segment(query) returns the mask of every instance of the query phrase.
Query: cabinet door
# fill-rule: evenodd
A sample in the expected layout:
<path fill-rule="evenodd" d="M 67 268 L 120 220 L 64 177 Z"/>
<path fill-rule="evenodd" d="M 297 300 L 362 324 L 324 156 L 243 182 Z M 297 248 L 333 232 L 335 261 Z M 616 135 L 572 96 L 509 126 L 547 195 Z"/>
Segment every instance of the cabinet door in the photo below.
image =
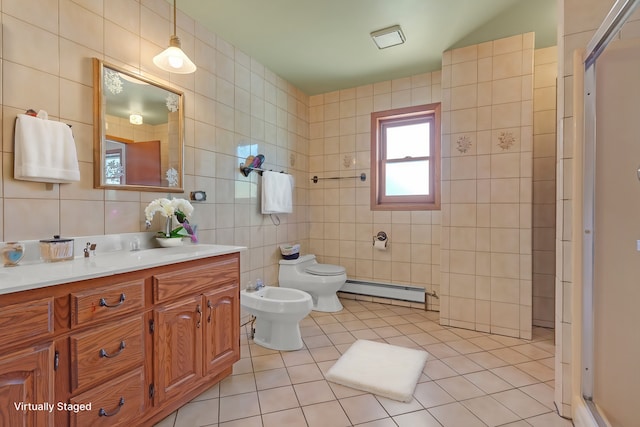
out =
<path fill-rule="evenodd" d="M 205 375 L 216 375 L 239 359 L 239 287 L 235 282 L 205 294 L 205 304 L 204 308 L 205 320 L 204 341 Z"/>
<path fill-rule="evenodd" d="M 185 298 L 170 304 L 159 307 L 154 310 L 154 362 L 155 404 L 158 404 L 179 394 L 184 391 L 188 391 L 192 384 L 202 376 L 202 341 L 203 317 L 202 296 L 198 295 Z"/>
<path fill-rule="evenodd" d="M 53 394 L 53 343 L 30 348 L 0 357 L 0 409 L 0 425 L 13 427 L 32 426 L 53 426 L 53 412 L 49 412 L 49 408 L 43 408 L 44 403 L 56 405 Z"/>

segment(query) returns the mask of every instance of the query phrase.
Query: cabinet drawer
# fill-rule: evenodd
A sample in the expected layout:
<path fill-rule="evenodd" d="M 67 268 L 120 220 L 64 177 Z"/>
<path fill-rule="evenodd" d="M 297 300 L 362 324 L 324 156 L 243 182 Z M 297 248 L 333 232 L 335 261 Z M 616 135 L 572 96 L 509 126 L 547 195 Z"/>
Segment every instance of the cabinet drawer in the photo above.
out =
<path fill-rule="evenodd" d="M 137 316 L 126 321 L 108 325 L 85 332 L 72 335 L 70 339 L 71 353 L 71 380 L 72 391 L 101 382 L 117 373 L 125 371 L 144 362 L 144 322 L 142 316 Z"/>
<path fill-rule="evenodd" d="M 239 281 L 239 261 L 236 255 L 219 259 L 212 259 L 210 263 L 200 266 L 181 269 L 177 271 L 168 273 L 157 274 L 153 276 L 154 302 L 162 302 L 179 296 L 201 292 L 214 286 Z"/>
<path fill-rule="evenodd" d="M 143 367 L 134 370 L 70 399 L 70 405 L 86 405 L 91 404 L 90 410 L 70 411 L 70 426 L 75 427 L 81 427 L 90 426 L 94 427 L 107 426 L 111 427 L 129 424 L 136 418 L 145 410 L 145 384 Z"/>
<path fill-rule="evenodd" d="M 72 325 L 82 325 L 93 321 L 110 318 L 122 314 L 140 310 L 144 308 L 144 279 L 138 279 L 79 292 L 71 293 L 71 307 Z"/>
<path fill-rule="evenodd" d="M 43 299 L 16 304 L 0 308 L 0 348 L 4 348 L 8 346 L 34 338 L 52 336 L 54 332 L 53 322 L 54 312 L 54 297 L 48 297 Z"/>

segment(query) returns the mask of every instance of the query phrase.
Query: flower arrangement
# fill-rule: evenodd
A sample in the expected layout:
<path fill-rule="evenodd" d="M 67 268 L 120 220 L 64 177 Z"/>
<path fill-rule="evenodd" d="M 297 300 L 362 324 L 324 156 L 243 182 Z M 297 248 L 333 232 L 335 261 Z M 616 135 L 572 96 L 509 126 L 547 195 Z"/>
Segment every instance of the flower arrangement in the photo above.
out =
<path fill-rule="evenodd" d="M 192 242 L 197 243 L 197 238 L 195 232 L 195 227 L 191 227 L 187 219 L 192 213 L 194 209 L 190 202 L 184 199 L 176 199 L 161 198 L 151 201 L 145 210 L 146 225 L 148 229 L 151 225 L 151 221 L 156 213 L 158 213 L 167 218 L 166 224 L 164 232 L 158 231 L 158 237 L 171 238 L 175 238 L 190 237 Z M 174 215 L 180 225 L 173 229 L 173 219 Z"/>

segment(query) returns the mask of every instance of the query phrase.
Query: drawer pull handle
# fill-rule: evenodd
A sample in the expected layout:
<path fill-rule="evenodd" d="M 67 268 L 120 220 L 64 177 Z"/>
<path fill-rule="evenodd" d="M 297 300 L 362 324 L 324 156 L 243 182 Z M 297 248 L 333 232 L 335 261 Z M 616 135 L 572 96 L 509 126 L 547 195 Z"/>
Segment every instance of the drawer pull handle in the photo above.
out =
<path fill-rule="evenodd" d="M 101 298 L 98 304 L 102 307 L 112 308 L 117 307 L 124 303 L 125 299 L 126 298 L 124 293 L 121 293 L 118 303 L 114 304 L 111 305 L 106 302 L 105 298 Z"/>
<path fill-rule="evenodd" d="M 109 417 L 110 417 L 115 415 L 118 414 L 125 402 L 125 401 L 124 397 L 120 397 L 119 404 L 118 402 L 118 407 L 112 412 L 111 413 L 107 413 L 103 408 L 100 408 L 98 414 L 101 418 L 102 416 Z"/>
<path fill-rule="evenodd" d="M 200 328 L 201 324 L 202 314 L 202 312 L 200 304 L 198 304 L 196 309 L 197 315 L 198 313 L 198 318 L 196 326 L 198 328 Z"/>
<path fill-rule="evenodd" d="M 125 341 L 121 341 L 119 348 L 119 350 L 115 353 L 110 355 L 103 349 L 100 350 L 99 355 L 102 359 L 104 357 L 108 358 L 112 358 L 117 356 L 124 350 L 126 345 Z"/>

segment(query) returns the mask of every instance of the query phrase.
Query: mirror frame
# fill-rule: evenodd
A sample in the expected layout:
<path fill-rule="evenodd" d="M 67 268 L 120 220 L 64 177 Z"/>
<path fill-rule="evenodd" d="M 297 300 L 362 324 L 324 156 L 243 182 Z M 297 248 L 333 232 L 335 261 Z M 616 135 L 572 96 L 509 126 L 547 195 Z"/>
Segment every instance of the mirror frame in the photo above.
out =
<path fill-rule="evenodd" d="M 93 110 L 94 116 L 93 135 L 94 139 L 93 150 L 94 188 L 122 190 L 166 192 L 178 193 L 184 191 L 184 93 L 163 83 L 159 82 L 148 77 L 139 75 L 125 69 L 103 61 L 97 58 L 93 58 Z M 104 161 L 106 154 L 106 142 L 107 136 L 105 126 L 105 111 L 103 99 L 103 91 L 104 71 L 105 67 L 127 76 L 175 94 L 178 96 L 178 128 L 178 186 L 167 186 L 115 184 L 106 184 L 104 177 Z"/>

